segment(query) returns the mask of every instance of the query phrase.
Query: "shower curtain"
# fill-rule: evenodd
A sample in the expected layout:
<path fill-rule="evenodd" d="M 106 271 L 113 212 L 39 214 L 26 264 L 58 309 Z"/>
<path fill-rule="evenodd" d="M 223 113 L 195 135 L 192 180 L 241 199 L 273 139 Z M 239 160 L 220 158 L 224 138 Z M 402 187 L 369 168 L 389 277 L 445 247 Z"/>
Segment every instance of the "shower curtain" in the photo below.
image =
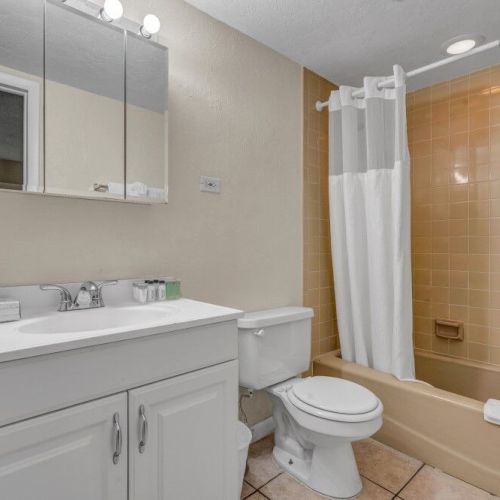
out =
<path fill-rule="evenodd" d="M 344 359 L 390 373 L 401 379 L 415 379 L 412 337 L 412 307 L 410 229 L 410 176 L 407 140 L 405 100 L 406 96 L 405 75 L 400 66 L 394 66 L 395 89 L 379 89 L 378 84 L 386 78 L 364 78 L 364 98 L 353 98 L 352 92 L 359 89 L 343 86 L 331 94 L 329 101 L 329 161 L 330 217 L 336 305 L 342 355 Z"/>

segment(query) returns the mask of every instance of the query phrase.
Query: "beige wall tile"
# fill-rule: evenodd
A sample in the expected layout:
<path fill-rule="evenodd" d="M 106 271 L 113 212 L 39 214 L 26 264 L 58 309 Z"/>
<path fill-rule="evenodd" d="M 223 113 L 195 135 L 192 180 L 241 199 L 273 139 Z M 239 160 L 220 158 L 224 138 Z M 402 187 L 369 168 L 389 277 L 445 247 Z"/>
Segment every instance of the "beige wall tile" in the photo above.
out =
<path fill-rule="evenodd" d="M 328 125 L 327 114 L 319 114 L 314 108 L 314 103 L 318 100 L 326 100 L 330 92 L 337 87 L 309 70 L 304 69 L 304 233 L 304 304 L 314 308 L 315 314 L 313 321 L 311 351 L 311 358 L 335 348 L 338 342 L 338 334 L 335 316 L 331 249 L 329 229 L 328 176 Z"/>
<path fill-rule="evenodd" d="M 412 159 L 412 247 L 414 314 L 414 340 L 416 348 L 500 365 L 500 93 L 490 93 L 490 86 L 500 85 L 500 65 L 485 70 L 409 94 L 409 133 Z M 451 342 L 433 337 L 433 322 L 436 317 L 448 317 L 464 322 L 466 342 Z"/>

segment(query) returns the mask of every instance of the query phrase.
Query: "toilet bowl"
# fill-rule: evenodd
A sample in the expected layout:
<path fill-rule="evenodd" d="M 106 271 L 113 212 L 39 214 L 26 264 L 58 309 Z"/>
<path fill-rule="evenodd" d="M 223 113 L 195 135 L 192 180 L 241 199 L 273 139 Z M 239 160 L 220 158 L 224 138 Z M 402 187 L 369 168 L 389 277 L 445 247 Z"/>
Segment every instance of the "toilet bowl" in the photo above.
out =
<path fill-rule="evenodd" d="M 379 430 L 382 424 L 383 405 L 372 392 L 356 383 L 338 378 L 317 376 L 302 379 L 297 376 L 309 369 L 310 357 L 312 309 L 299 307 L 288 307 L 271 310 L 249 313 L 238 320 L 239 333 L 238 337 L 240 376 L 240 385 L 253 390 L 265 389 L 272 400 L 275 429 L 275 444 L 273 455 L 282 468 L 311 488 L 325 495 L 337 498 L 352 498 L 361 492 L 362 485 L 351 444 L 354 441 L 369 437 Z"/>
<path fill-rule="evenodd" d="M 367 438 L 379 430 L 382 424 L 383 405 L 371 392 L 359 385 L 346 380 L 328 377 L 313 377 L 305 379 L 294 378 L 266 389 L 273 403 L 273 419 L 275 423 L 275 445 L 273 453 L 275 459 L 283 469 L 311 488 L 323 494 L 337 498 L 352 498 L 361 492 L 362 485 L 351 445 L 353 441 Z"/>

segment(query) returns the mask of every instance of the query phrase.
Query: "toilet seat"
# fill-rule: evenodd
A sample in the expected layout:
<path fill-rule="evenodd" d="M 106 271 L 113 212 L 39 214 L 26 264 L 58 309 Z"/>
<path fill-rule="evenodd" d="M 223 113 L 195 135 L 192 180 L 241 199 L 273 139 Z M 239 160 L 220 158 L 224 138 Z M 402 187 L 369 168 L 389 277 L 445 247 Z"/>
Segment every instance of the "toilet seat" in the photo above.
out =
<path fill-rule="evenodd" d="M 293 406 L 311 415 L 325 419 L 342 422 L 365 422 L 378 417 L 382 411 L 382 406 L 380 401 L 372 392 L 358 384 L 341 378 L 315 376 L 297 382 L 288 387 L 287 393 L 288 399 Z"/>

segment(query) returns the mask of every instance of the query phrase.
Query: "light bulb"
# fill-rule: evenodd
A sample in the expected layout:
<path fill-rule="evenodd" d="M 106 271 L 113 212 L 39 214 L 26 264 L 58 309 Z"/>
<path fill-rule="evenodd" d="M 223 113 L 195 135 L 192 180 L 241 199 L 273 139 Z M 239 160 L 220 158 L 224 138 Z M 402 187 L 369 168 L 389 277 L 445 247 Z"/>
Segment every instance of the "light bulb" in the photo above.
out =
<path fill-rule="evenodd" d="M 143 21 L 143 25 L 141 27 L 140 32 L 144 37 L 149 38 L 154 34 L 159 33 L 161 25 L 158 17 L 152 14 L 149 14 L 144 17 Z"/>
<path fill-rule="evenodd" d="M 112 22 L 113 21 L 121 18 L 123 14 L 123 7 L 120 0 L 105 0 L 104 5 L 100 12 L 100 17 L 104 20 L 108 22 Z"/>

